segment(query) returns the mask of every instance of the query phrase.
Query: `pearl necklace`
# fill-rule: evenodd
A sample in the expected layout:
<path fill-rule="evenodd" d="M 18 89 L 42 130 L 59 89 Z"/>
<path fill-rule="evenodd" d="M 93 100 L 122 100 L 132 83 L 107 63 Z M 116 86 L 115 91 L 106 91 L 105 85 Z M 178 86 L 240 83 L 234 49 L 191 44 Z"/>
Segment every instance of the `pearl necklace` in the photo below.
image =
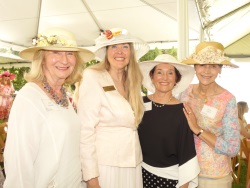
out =
<path fill-rule="evenodd" d="M 160 108 L 164 106 L 171 101 L 173 97 L 173 95 L 171 95 L 167 102 L 167 103 L 163 104 L 156 104 L 153 100 L 153 98 L 154 100 L 153 95 L 151 95 L 152 100 L 151 100 L 154 106 L 159 107 Z"/>
<path fill-rule="evenodd" d="M 57 104 L 61 106 L 62 107 L 63 107 L 67 108 L 69 104 L 67 97 L 67 95 L 64 87 L 60 87 L 62 88 L 60 90 L 62 94 L 62 98 L 60 99 L 52 88 L 47 81 L 46 77 L 45 76 L 42 82 L 42 85 L 45 91 L 47 91 L 47 93 L 49 93 L 52 98 L 56 103 Z"/>

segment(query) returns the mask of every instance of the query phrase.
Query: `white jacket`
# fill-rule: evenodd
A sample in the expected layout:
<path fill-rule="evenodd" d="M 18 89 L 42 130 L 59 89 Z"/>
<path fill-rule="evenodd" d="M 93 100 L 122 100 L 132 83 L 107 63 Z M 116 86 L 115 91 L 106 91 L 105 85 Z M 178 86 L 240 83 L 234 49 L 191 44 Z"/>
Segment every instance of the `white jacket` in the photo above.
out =
<path fill-rule="evenodd" d="M 81 133 L 81 142 L 80 146 L 81 150 L 81 160 L 83 175 L 83 179 L 86 181 L 99 175 L 98 165 L 104 165 L 122 167 L 136 167 L 142 160 L 141 148 L 137 131 L 134 121 L 135 120 L 134 113 L 129 103 L 115 88 L 112 78 L 107 71 L 98 71 L 91 69 L 85 69 L 82 82 L 79 89 L 78 112 L 82 124 Z"/>

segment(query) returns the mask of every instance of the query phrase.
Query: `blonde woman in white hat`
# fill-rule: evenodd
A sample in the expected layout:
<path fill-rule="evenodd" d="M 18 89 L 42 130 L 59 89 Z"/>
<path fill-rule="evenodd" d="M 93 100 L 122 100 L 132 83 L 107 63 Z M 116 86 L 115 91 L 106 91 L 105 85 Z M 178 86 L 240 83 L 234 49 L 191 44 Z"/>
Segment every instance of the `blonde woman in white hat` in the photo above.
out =
<path fill-rule="evenodd" d="M 79 90 L 78 109 L 78 114 L 82 121 L 81 138 L 81 157 L 83 176 L 88 188 L 142 188 L 141 165 L 142 158 L 137 129 L 143 114 L 143 106 L 141 94 L 141 84 L 142 78 L 137 61 L 142 56 L 149 50 L 149 46 L 145 42 L 140 39 L 130 35 L 126 29 L 113 29 L 103 32 L 96 40 L 96 56 L 103 62 L 85 69 Z"/>
<path fill-rule="evenodd" d="M 13 104 L 10 114 L 8 125 L 7 139 L 4 154 L 6 178 L 4 183 L 4 187 L 9 188 L 43 188 L 47 187 L 74 188 L 78 188 L 82 187 L 82 177 L 80 159 L 80 120 L 71 104 L 63 86 L 65 84 L 71 84 L 77 81 L 81 78 L 82 63 L 90 60 L 94 58 L 94 54 L 88 50 L 77 47 L 74 35 L 70 32 L 60 28 L 51 28 L 38 35 L 33 41 L 35 46 L 24 50 L 20 52 L 20 56 L 25 59 L 32 62 L 30 71 L 23 76 L 28 82 L 18 93 Z"/>
<path fill-rule="evenodd" d="M 196 155 L 192 131 L 190 129 L 187 120 L 183 111 L 184 105 L 175 97 L 181 92 L 188 87 L 194 76 L 194 72 L 193 67 L 179 63 L 173 56 L 167 54 L 163 54 L 156 57 L 155 60 L 142 62 L 139 64 L 144 77 L 143 84 L 151 94 L 143 98 L 144 101 L 145 111 L 143 118 L 139 126 L 138 130 L 143 156 L 142 172 L 143 174 L 143 188 L 156 188 L 160 187 L 175 188 L 179 188 L 196 187 L 198 182 L 199 167 Z"/>
<path fill-rule="evenodd" d="M 188 58 L 182 61 L 182 63 L 194 66 L 199 83 L 190 85 L 180 96 L 181 101 L 185 102 L 185 113 L 189 123 L 190 127 L 194 134 L 197 154 L 201 171 L 199 175 L 199 188 L 209 188 L 213 187 L 224 188 L 231 188 L 232 184 L 231 167 L 231 157 L 236 156 L 239 151 L 240 143 L 240 128 L 235 97 L 227 90 L 218 84 L 216 82 L 216 78 L 221 72 L 223 66 L 234 67 L 238 67 L 231 63 L 228 58 L 224 56 L 224 48 L 222 44 L 217 42 L 201 42 L 196 47 L 195 53 Z"/>

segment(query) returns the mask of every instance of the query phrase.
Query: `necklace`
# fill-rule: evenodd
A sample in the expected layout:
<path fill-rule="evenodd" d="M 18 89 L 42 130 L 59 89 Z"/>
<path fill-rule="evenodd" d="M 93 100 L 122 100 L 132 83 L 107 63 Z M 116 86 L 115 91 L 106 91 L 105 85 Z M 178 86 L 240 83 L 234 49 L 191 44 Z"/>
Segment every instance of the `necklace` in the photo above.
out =
<path fill-rule="evenodd" d="M 60 99 L 52 88 L 47 81 L 46 77 L 45 76 L 42 82 L 42 85 L 43 87 L 47 92 L 48 93 L 50 94 L 52 98 L 56 103 L 57 104 L 61 106 L 62 107 L 63 107 L 67 108 L 69 104 L 67 97 L 67 95 L 64 87 L 60 87 L 62 88 L 60 90 L 62 94 L 62 98 Z"/>
<path fill-rule="evenodd" d="M 153 100 L 153 98 L 154 100 L 153 95 L 151 95 L 152 100 L 151 100 L 154 106 L 155 106 L 160 108 L 164 106 L 172 100 L 173 96 L 174 95 L 171 95 L 167 102 L 164 104 L 156 104 Z"/>
<path fill-rule="evenodd" d="M 208 102 L 208 98 L 213 96 L 218 94 L 216 93 L 217 91 L 217 87 L 215 88 L 212 95 L 201 94 L 201 90 L 199 86 L 198 88 L 198 93 L 200 97 L 199 98 L 204 102 L 202 103 L 207 103 Z"/>

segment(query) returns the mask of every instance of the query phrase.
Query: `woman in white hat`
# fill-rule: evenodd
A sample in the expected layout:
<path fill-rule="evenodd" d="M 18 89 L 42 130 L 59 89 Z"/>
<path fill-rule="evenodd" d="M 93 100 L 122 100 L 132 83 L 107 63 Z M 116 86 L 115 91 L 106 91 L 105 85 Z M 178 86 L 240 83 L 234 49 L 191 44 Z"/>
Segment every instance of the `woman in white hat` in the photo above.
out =
<path fill-rule="evenodd" d="M 190 129 L 187 120 L 183 111 L 184 106 L 175 96 L 188 87 L 194 76 L 194 72 L 193 67 L 179 63 L 173 56 L 167 54 L 163 54 L 156 57 L 155 60 L 147 61 L 140 63 L 140 67 L 144 77 L 143 82 L 144 87 L 153 94 L 143 97 L 145 109 L 145 111 L 143 118 L 139 126 L 138 130 L 143 156 L 142 170 L 143 176 L 143 187 L 154 188 L 162 187 L 173 188 L 179 188 L 196 187 L 198 182 L 199 165 L 196 155 L 192 131 Z"/>
<path fill-rule="evenodd" d="M 201 42 L 196 47 L 195 53 L 188 58 L 182 61 L 182 63 L 194 66 L 199 83 L 190 85 L 180 96 L 181 101 L 185 102 L 185 114 L 188 120 L 191 129 L 195 135 L 194 136 L 197 154 L 201 171 L 199 175 L 199 188 L 209 188 L 213 187 L 226 188 L 231 188 L 232 184 L 231 167 L 231 157 L 236 156 L 239 151 L 240 143 L 240 128 L 235 97 L 228 91 L 222 87 L 215 81 L 217 77 L 221 72 L 223 66 L 234 67 L 238 67 L 231 63 L 228 58 L 224 56 L 224 49 L 223 45 L 217 42 Z"/>
<path fill-rule="evenodd" d="M 85 69 L 79 90 L 78 108 L 77 112 L 82 121 L 81 138 L 81 161 L 83 174 L 83 178 L 86 182 L 88 188 L 142 188 L 141 166 L 140 165 L 142 160 L 141 151 L 137 130 L 137 127 L 141 120 L 143 113 L 143 105 L 140 91 L 142 78 L 137 61 L 142 56 L 149 50 L 149 46 L 145 42 L 140 39 L 130 35 L 125 29 L 111 29 L 101 34 L 96 40 L 96 56 L 103 62 Z"/>
<path fill-rule="evenodd" d="M 53 187 L 78 188 L 82 187 L 82 177 L 80 159 L 80 120 L 71 104 L 63 86 L 65 84 L 71 84 L 77 81 L 81 78 L 82 65 L 83 61 L 89 61 L 94 58 L 94 54 L 88 50 L 77 47 L 74 35 L 70 32 L 60 28 L 52 28 L 39 35 L 33 41 L 35 46 L 24 50 L 19 53 L 21 57 L 32 62 L 30 72 L 24 75 L 28 83 L 18 92 L 12 107 L 8 123 L 8 128 L 7 139 L 4 154 L 6 178 L 4 183 L 4 187 L 9 188 L 38 188 Z"/>

